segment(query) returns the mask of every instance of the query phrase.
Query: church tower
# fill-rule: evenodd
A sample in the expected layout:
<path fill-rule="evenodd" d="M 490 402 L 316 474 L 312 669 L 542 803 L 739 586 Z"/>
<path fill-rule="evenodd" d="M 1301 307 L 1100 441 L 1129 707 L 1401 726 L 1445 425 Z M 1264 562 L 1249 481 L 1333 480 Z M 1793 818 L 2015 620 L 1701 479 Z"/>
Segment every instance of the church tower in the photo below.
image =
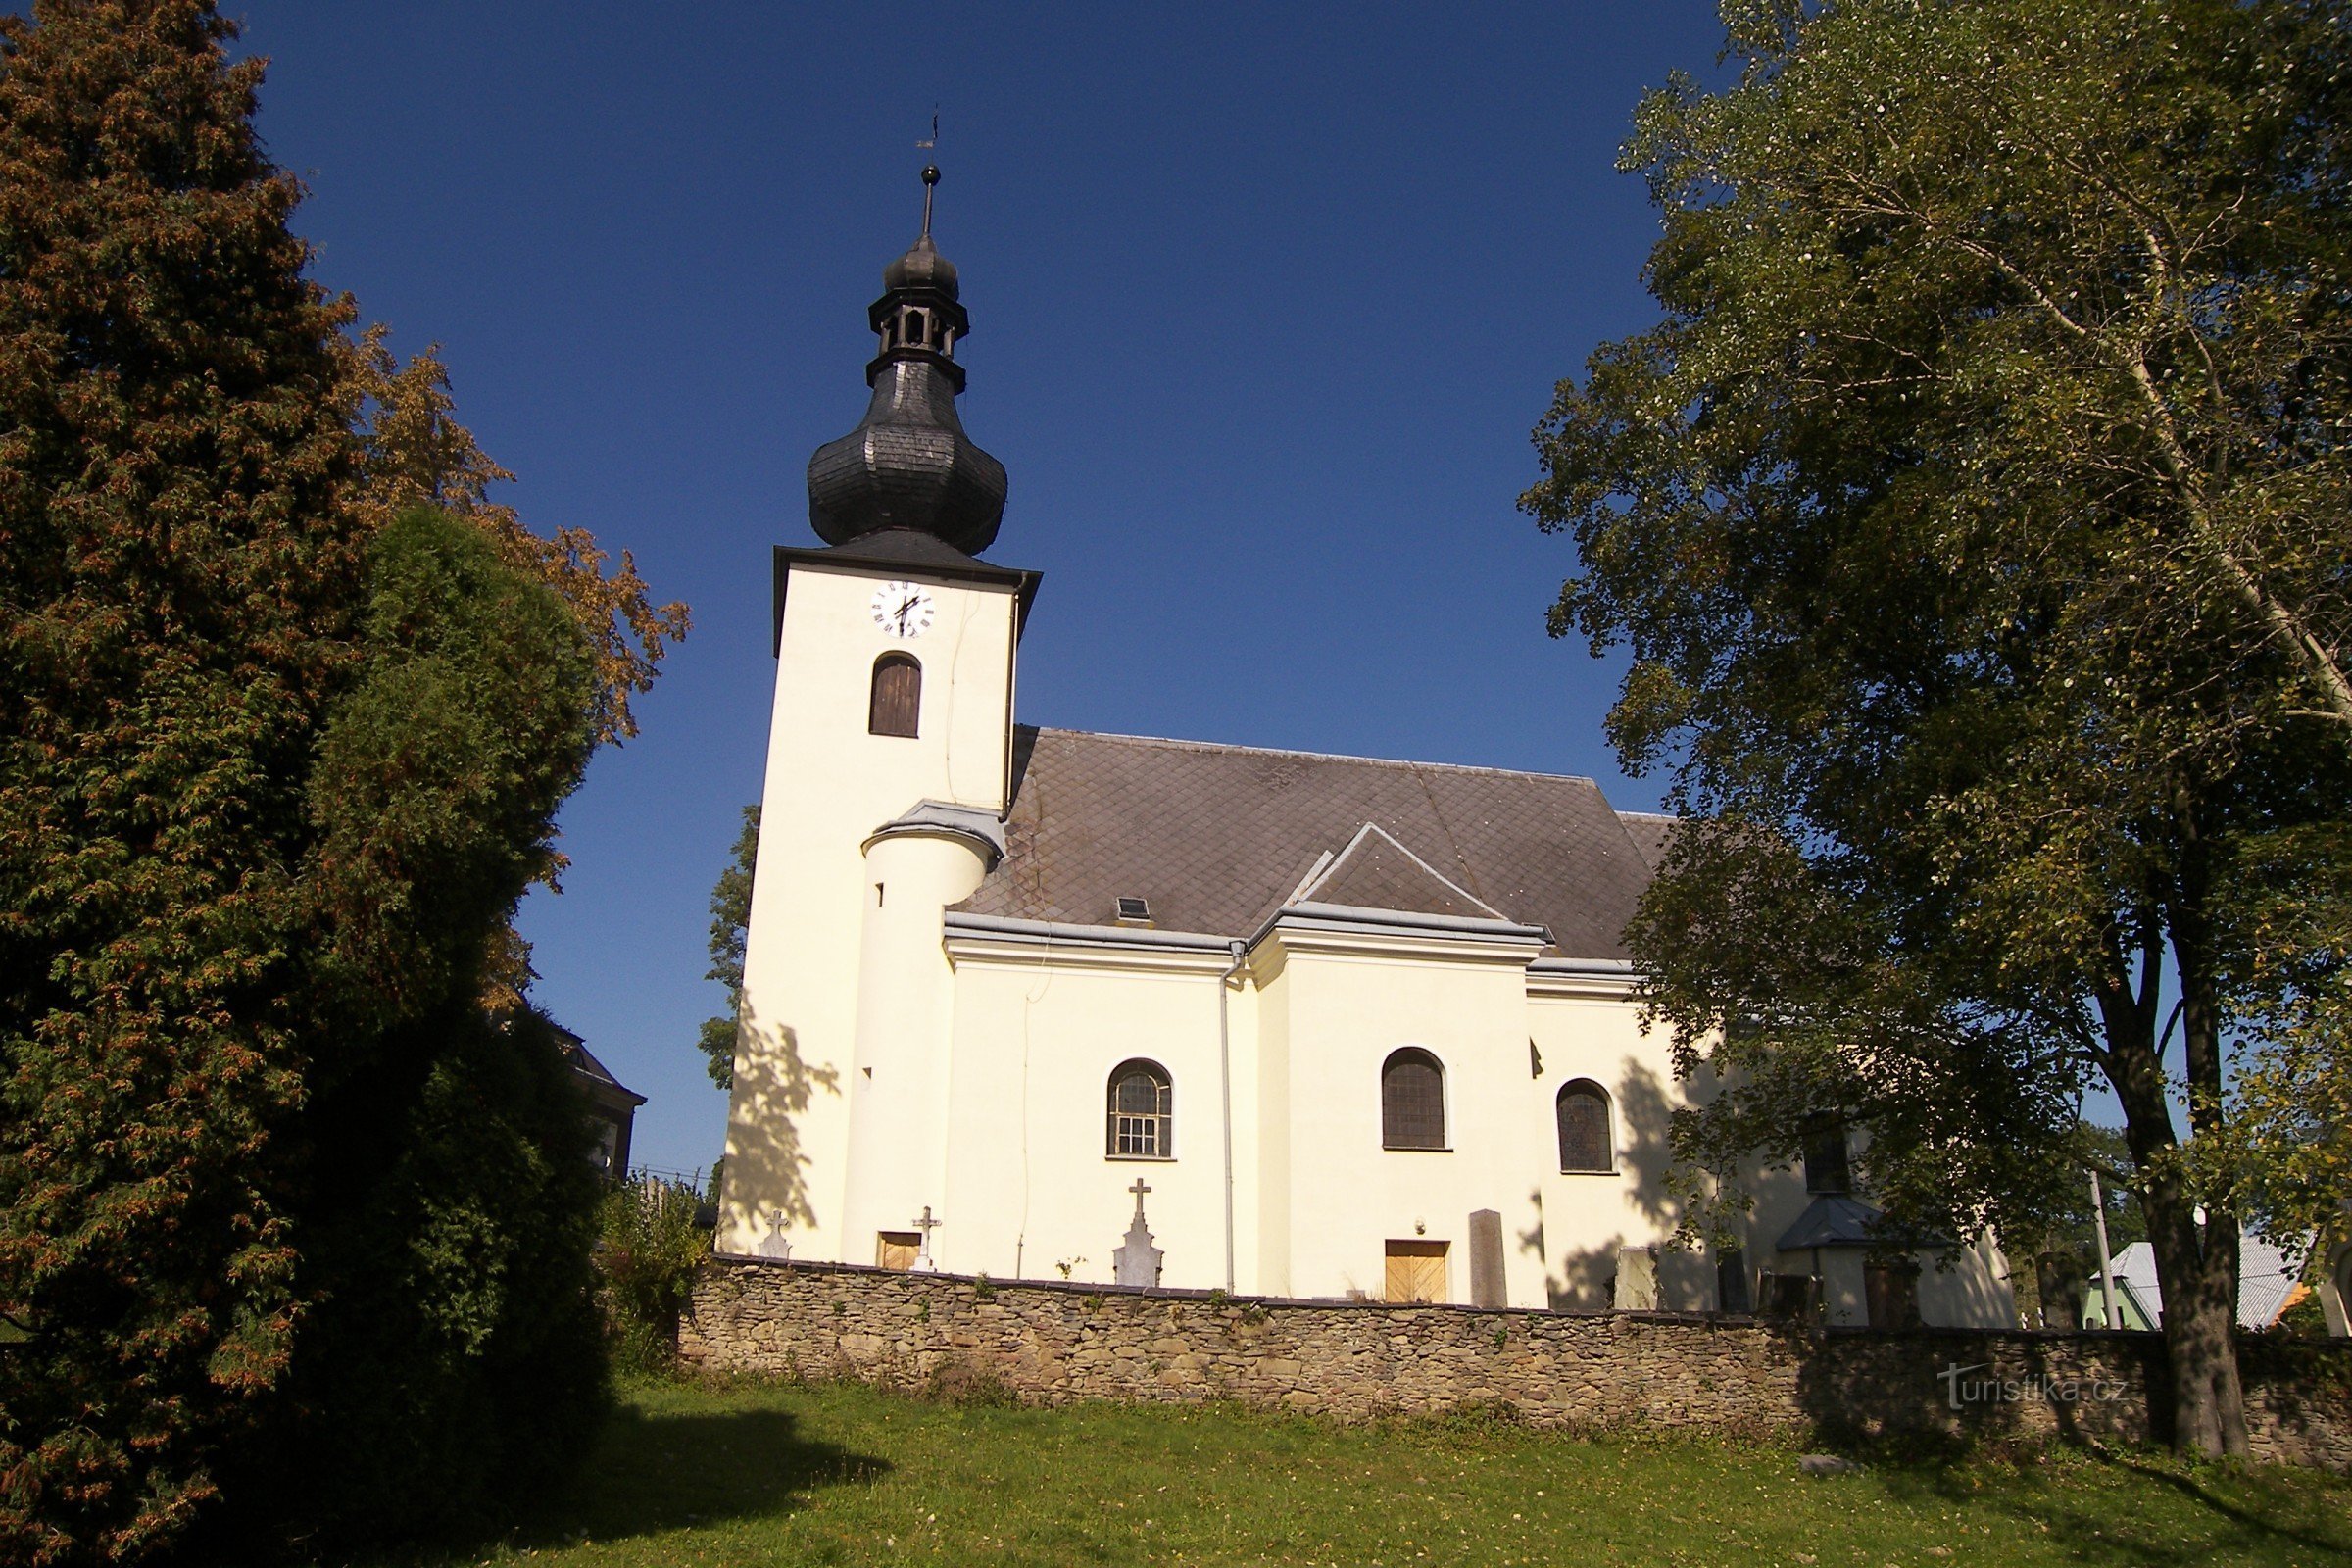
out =
<path fill-rule="evenodd" d="M 934 247 L 930 219 L 938 170 L 926 167 L 922 234 L 884 273 L 884 291 L 867 313 L 880 349 L 865 370 L 872 398 L 858 427 L 815 452 L 808 468 L 809 521 L 823 546 L 774 549 L 775 685 L 728 1131 L 719 1250 L 869 1264 L 905 1241 L 927 1210 L 943 1212 L 952 978 L 941 938 L 943 908 L 971 893 L 1002 854 L 1010 782 L 1014 652 L 1039 576 L 977 560 L 997 535 L 1007 490 L 1004 467 L 964 433 L 956 407 L 965 374 L 954 356 L 970 327 L 955 267 Z"/>

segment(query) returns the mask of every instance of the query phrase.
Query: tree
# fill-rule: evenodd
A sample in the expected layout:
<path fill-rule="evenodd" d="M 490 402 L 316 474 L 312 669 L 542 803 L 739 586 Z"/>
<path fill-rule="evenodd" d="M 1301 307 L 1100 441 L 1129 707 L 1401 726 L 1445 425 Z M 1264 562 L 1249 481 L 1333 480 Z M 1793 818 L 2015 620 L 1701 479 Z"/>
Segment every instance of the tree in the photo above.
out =
<path fill-rule="evenodd" d="M 2346 286 L 2345 37 L 2329 7 L 2303 3 L 1872 0 L 1830 8 L 1738 0 L 1725 7 L 1737 81 L 1711 94 L 1683 79 L 1643 102 L 1625 165 L 1645 173 L 1665 223 L 1646 274 L 1666 316 L 1654 330 L 1600 349 L 1537 432 L 1545 473 L 1524 502 L 1544 527 L 1574 532 L 1582 564 L 1553 610 L 1553 632 L 1630 645 L 1635 661 L 1609 725 L 1630 769 L 1670 765 L 1687 824 L 1628 934 L 1684 1066 L 1724 1069 L 1733 1087 L 1676 1128 L 1692 1166 L 1722 1172 L 1755 1149 L 1787 1158 L 1803 1114 L 1834 1110 L 1870 1129 L 1867 1172 L 1892 1211 L 1952 1228 L 2035 1234 L 2064 1206 L 2082 1087 L 2101 1078 L 2118 1096 L 2166 1300 L 2178 1441 L 2208 1452 L 2245 1446 L 2230 1327 L 2247 1162 L 2224 1076 L 2228 1043 L 2281 1008 L 2317 1008 L 2341 1037 L 2345 855 L 2352 724 L 2342 674 L 2352 584 L 2344 530 L 2352 302 Z M 2259 917 L 2265 886 L 2285 896 L 2295 919 Z"/>
<path fill-rule="evenodd" d="M 731 859 L 713 887 L 710 904 L 710 951 L 712 962 L 706 978 L 722 983 L 729 1003 L 727 1013 L 704 1021 L 697 1042 L 708 1058 L 708 1071 L 718 1088 L 730 1089 L 742 1000 L 745 955 L 759 838 L 760 807 L 755 803 L 743 808 L 744 824 L 733 849 Z"/>
<path fill-rule="evenodd" d="M 295 1490 L 395 1429 L 401 1495 L 445 1508 L 530 1457 L 576 1443 L 600 1387 L 585 1251 L 593 1231 L 576 1101 L 542 1028 L 483 1013 L 515 900 L 557 864 L 551 818 L 598 741 L 629 732 L 626 699 L 684 621 L 574 534 L 533 547 L 479 498 L 488 464 L 448 415 L 437 364 L 393 370 L 347 302 L 313 285 L 287 220 L 301 190 L 263 157 L 250 124 L 262 67 L 225 57 L 233 30 L 205 0 L 40 0 L 31 19 L 0 17 L 0 1308 L 16 1338 L 0 1357 L 0 1555 L 20 1562 L 130 1561 L 177 1541 L 227 1484 L 315 1519 L 322 1499 Z M 531 1406 L 568 1414 L 548 1432 L 529 1426 Z"/>

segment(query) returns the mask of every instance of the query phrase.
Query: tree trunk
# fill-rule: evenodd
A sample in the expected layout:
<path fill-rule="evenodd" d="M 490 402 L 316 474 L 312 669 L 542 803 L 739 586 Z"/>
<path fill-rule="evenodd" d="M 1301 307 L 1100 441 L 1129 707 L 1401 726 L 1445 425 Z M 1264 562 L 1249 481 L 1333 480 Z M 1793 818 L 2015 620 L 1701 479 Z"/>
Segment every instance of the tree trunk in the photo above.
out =
<path fill-rule="evenodd" d="M 2239 1257 L 2237 1217 L 2223 1204 L 2215 1204 L 2201 1227 L 2179 1161 L 2179 1141 L 2163 1072 L 2157 978 L 2164 949 L 2152 940 L 2145 949 L 2136 997 L 2120 986 L 2100 996 L 2108 1044 L 2107 1071 L 2126 1115 L 2126 1137 L 2139 1171 L 2141 1204 L 2157 1268 L 2173 1392 L 2174 1443 L 2181 1450 L 2209 1456 L 2245 1455 L 2249 1446 L 2234 1335 Z M 2205 848 L 2193 800 L 2184 787 L 2175 814 L 2182 848 L 2180 866 L 2161 906 L 2180 978 L 2191 1136 L 2217 1134 L 2222 1118 L 2220 1042 L 2206 923 L 2209 892 Z"/>
<path fill-rule="evenodd" d="M 2162 1281 L 2167 1302 L 2166 1327 L 2175 1361 L 2176 1397 L 2184 1382 L 2198 1379 L 2218 1428 L 2219 1452 L 2243 1457 L 2249 1448 L 2235 1341 L 2241 1236 L 2235 1207 L 2224 1193 L 2208 1201 L 2196 1273 L 2179 1276 L 2194 1291 L 2195 1321 L 2181 1332 L 2198 1350 L 2193 1359 L 2181 1360 L 2181 1340 L 2173 1339 L 2172 1279 Z M 2224 1129 L 2222 1045 L 2206 923 L 2209 892 L 2202 825 L 2192 808 L 2180 810 L 2182 858 L 2176 902 L 2170 912 L 2180 986 L 2185 1073 L 2192 1138 L 2219 1136 Z M 2215 1452 L 2200 1437 L 2199 1452 Z"/>

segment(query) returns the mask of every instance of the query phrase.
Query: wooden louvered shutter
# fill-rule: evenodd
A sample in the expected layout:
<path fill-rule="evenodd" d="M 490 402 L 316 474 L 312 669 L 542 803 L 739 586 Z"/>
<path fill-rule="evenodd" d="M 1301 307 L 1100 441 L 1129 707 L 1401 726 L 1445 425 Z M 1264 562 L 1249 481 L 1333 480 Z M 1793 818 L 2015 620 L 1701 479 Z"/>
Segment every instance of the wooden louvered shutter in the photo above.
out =
<path fill-rule="evenodd" d="M 884 654 L 874 664 L 869 709 L 869 734 L 914 738 L 917 734 L 922 672 L 915 658 L 902 653 Z"/>

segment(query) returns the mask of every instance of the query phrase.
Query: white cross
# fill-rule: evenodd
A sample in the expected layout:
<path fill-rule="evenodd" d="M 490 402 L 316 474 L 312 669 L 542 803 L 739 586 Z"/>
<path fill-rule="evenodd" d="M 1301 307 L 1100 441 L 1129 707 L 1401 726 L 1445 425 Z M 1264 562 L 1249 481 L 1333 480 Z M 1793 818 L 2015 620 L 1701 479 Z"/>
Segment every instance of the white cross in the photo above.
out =
<path fill-rule="evenodd" d="M 912 1222 L 922 1233 L 915 1266 L 919 1269 L 935 1269 L 936 1265 L 931 1252 L 931 1231 L 945 1223 L 933 1217 L 930 1205 L 926 1204 L 919 1219 Z"/>

